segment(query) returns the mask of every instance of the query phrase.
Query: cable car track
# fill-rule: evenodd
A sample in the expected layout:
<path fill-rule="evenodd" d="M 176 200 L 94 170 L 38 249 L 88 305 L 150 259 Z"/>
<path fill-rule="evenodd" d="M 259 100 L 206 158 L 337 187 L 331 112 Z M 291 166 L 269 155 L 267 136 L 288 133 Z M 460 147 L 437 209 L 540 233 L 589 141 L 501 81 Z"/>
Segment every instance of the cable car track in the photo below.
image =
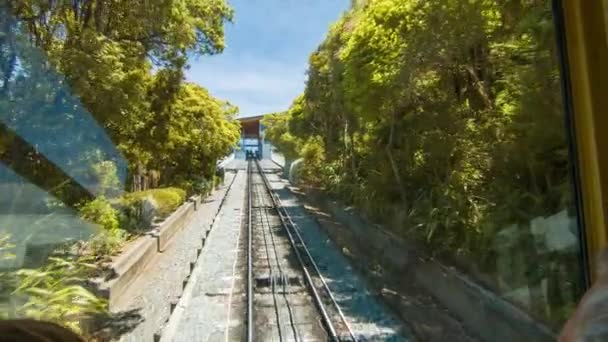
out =
<path fill-rule="evenodd" d="M 256 286 L 254 279 L 256 268 L 255 253 L 263 252 L 269 272 L 267 284 L 271 291 L 279 341 L 288 340 L 298 341 L 304 340 L 301 335 L 312 333 L 300 331 L 300 321 L 295 317 L 297 312 L 301 317 L 301 307 L 293 303 L 295 294 L 287 287 L 293 287 L 289 275 L 296 268 L 304 282 L 304 287 L 316 314 L 321 322 L 325 333 L 324 340 L 339 341 L 357 341 L 338 304 L 293 221 L 274 192 L 265 174 L 257 160 L 249 160 L 247 168 L 247 262 L 247 341 L 260 340 L 254 331 L 256 324 Z M 289 243 L 289 253 L 295 255 L 295 266 L 279 256 L 280 242 L 286 238 Z M 262 243 L 254 249 L 255 236 L 261 233 L 261 238 L 257 238 Z M 288 318 L 290 330 L 285 329 L 283 324 L 284 317 Z M 262 181 L 253 183 L 254 177 Z M 287 314 L 281 314 L 281 307 Z M 279 232 L 285 236 L 278 236 Z M 271 218 L 275 218 L 273 224 Z"/>

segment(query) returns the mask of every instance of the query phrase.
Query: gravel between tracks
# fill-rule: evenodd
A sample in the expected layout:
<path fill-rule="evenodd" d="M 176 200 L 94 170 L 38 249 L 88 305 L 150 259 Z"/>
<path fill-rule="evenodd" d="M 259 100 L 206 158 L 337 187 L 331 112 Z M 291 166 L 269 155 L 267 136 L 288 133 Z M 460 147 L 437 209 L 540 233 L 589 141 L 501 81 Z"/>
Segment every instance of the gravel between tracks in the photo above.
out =
<path fill-rule="evenodd" d="M 405 269 L 394 269 L 383 260 L 384 255 L 377 255 L 377 250 L 372 250 L 353 233 L 354 230 L 364 230 L 371 224 L 359 219 L 354 212 L 349 210 L 341 213 L 339 218 L 334 215 L 321 198 L 314 193 L 308 196 L 296 189 L 292 189 L 305 204 L 306 210 L 316 218 L 325 231 L 330 231 L 335 244 L 344 248 L 344 253 L 350 261 L 366 279 L 375 292 L 382 297 L 389 306 L 398 313 L 402 320 L 407 321 L 419 341 L 466 341 L 471 342 L 478 341 L 455 317 L 423 288 L 414 281 L 415 266 Z M 410 258 L 419 258 L 415 254 L 411 254 Z M 354 229 L 353 225 L 360 225 Z"/>
<path fill-rule="evenodd" d="M 364 280 L 341 253 L 314 219 L 287 188 L 288 182 L 280 178 L 275 173 L 268 177 L 272 187 L 277 191 L 283 205 L 298 228 L 313 257 L 317 263 L 353 331 L 360 340 L 367 341 L 413 341 L 413 336 L 408 326 L 399 321 L 393 314 L 374 294 L 370 292 Z"/>

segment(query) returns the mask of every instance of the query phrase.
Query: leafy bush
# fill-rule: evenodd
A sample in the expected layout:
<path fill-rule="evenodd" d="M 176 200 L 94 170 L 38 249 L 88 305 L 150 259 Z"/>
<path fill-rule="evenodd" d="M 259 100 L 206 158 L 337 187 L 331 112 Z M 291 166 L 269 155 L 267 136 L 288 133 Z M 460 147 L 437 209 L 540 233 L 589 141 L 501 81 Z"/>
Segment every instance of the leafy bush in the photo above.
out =
<path fill-rule="evenodd" d="M 9 300 L 11 290 L 14 286 L 14 275 L 10 272 L 0 272 L 0 305 L 6 303 L 8 304 Z M 15 254 L 11 251 L 15 246 L 9 242 L 10 236 L 8 235 L 0 236 L 0 261 L 4 260 L 13 259 L 15 258 Z M 8 319 L 9 317 L 8 305 L 7 305 L 8 306 L 0 306 L 0 319 Z"/>
<path fill-rule="evenodd" d="M 14 252 L 13 254 L 11 250 L 15 247 L 11 242 L 10 244 L 10 235 L 6 234 L 1 236 L 0 237 L 0 260 L 3 260 L 12 259 L 15 257 Z"/>
<path fill-rule="evenodd" d="M 295 107 L 303 101 L 301 97 L 295 101 L 291 109 L 282 113 L 274 113 L 266 115 L 262 121 L 266 128 L 265 134 L 267 139 L 272 142 L 275 147 L 282 153 L 287 160 L 295 160 L 300 156 L 298 155 L 300 141 L 289 132 L 289 123 L 292 118 L 293 112 L 299 110 Z"/>
<path fill-rule="evenodd" d="M 200 181 L 196 183 L 195 190 L 196 188 L 196 193 L 203 195 L 207 195 L 208 194 L 212 191 L 215 186 L 215 178 L 214 176 L 211 180 L 206 179 L 200 180 Z"/>
<path fill-rule="evenodd" d="M 153 189 L 131 193 L 125 195 L 115 201 L 115 205 L 120 208 L 121 213 L 120 218 L 121 227 L 125 230 L 132 231 L 138 231 L 150 229 L 151 217 L 145 217 L 144 210 L 144 202 L 148 198 L 153 200 L 156 211 L 153 215 L 157 218 L 163 218 L 169 215 L 181 205 L 186 200 L 186 191 L 179 188 L 167 188 Z"/>
<path fill-rule="evenodd" d="M 107 302 L 103 299 L 97 297 L 83 286 L 86 280 L 86 275 L 97 267 L 75 259 L 51 257 L 48 264 L 38 269 L 23 269 L 16 272 L 19 285 L 13 294 L 23 298 L 24 303 L 18 310 L 18 314 L 31 318 L 55 322 L 68 327 L 77 332 L 82 333 L 80 326 L 81 321 L 95 314 L 107 312 Z"/>
<path fill-rule="evenodd" d="M 221 186 L 225 179 L 223 175 L 222 176 L 214 175 L 213 178 L 213 188 L 216 189 L 217 189 Z"/>
<path fill-rule="evenodd" d="M 118 202 L 128 216 L 137 216 L 142 201 L 149 196 L 155 201 L 158 207 L 158 212 L 161 217 L 165 217 L 170 214 L 186 200 L 186 191 L 182 189 L 173 187 L 153 189 L 125 194 Z"/>
<path fill-rule="evenodd" d="M 103 260 L 110 256 L 117 254 L 127 239 L 127 234 L 124 230 L 120 229 L 116 229 L 114 230 L 105 230 L 101 232 L 96 235 L 87 243 L 88 247 L 88 252 L 97 259 Z"/>
<path fill-rule="evenodd" d="M 99 259 L 115 254 L 126 241 L 126 233 L 121 229 L 119 221 L 119 212 L 112 207 L 111 203 L 102 196 L 83 205 L 80 209 L 80 215 L 87 221 L 101 225 L 104 228 L 87 243 L 87 253 L 92 255 Z"/>
<path fill-rule="evenodd" d="M 326 179 L 323 178 L 325 158 L 325 149 L 322 140 L 317 137 L 315 137 L 308 140 L 303 146 L 301 152 L 303 159 L 302 176 L 305 181 L 314 186 L 321 186 Z"/>
<path fill-rule="evenodd" d="M 100 196 L 94 200 L 86 203 L 80 208 L 80 213 L 83 219 L 100 225 L 107 230 L 115 230 L 119 228 L 118 213 L 104 197 Z"/>
<path fill-rule="evenodd" d="M 194 177 L 187 180 L 182 180 L 175 183 L 177 187 L 186 191 L 186 194 L 207 195 L 220 184 L 223 178 L 217 175 L 217 173 L 209 176 L 204 176 Z"/>
<path fill-rule="evenodd" d="M 93 164 L 93 170 L 97 179 L 96 180 L 98 183 L 98 194 L 105 196 L 111 196 L 115 195 L 120 191 L 120 187 L 121 183 L 118 177 L 118 171 L 115 163 L 111 161 L 101 161 Z"/>

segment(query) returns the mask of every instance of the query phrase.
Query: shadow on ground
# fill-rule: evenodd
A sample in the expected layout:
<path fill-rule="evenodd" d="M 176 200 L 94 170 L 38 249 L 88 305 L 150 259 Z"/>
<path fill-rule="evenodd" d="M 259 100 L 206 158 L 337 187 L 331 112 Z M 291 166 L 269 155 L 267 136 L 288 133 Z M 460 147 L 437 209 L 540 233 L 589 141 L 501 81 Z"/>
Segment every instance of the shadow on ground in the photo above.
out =
<path fill-rule="evenodd" d="M 145 320 L 140 313 L 140 309 L 134 309 L 132 310 L 126 311 L 100 316 L 94 318 L 95 332 L 92 334 L 95 341 L 109 341 L 118 340 L 123 335 L 132 331 Z"/>
<path fill-rule="evenodd" d="M 328 243 L 342 248 L 341 254 L 351 262 L 359 273 L 374 290 L 374 295 L 381 299 L 397 316 L 409 326 L 418 340 L 425 341 L 477 341 L 478 339 L 465 329 L 461 322 L 442 306 L 426 291 L 412 281 L 408 281 L 408 273 L 415 271 L 411 269 L 395 269 L 383 266 L 380 256 L 371 254 L 366 248 L 366 241 L 360 241 L 349 227 L 338 219 L 318 208 L 318 204 L 314 199 L 307 197 L 305 193 L 293 191 L 305 205 L 304 211 L 313 216 L 319 227 L 323 227 L 323 233 L 327 236 L 326 230 L 332 231 L 332 240 L 327 237 Z M 418 258 L 412 252 L 409 258 Z M 329 272 L 328 276 L 340 276 Z"/>
<path fill-rule="evenodd" d="M 354 270 L 349 261 L 334 244 L 312 215 L 310 215 L 300 203 L 294 202 L 295 196 L 285 187 L 276 191 L 284 207 L 297 227 L 308 248 L 345 315 L 351 324 L 354 332 L 360 340 L 405 341 L 412 340 L 410 329 L 407 325 L 398 320 L 391 310 L 383 304 L 379 297 L 359 274 Z"/>

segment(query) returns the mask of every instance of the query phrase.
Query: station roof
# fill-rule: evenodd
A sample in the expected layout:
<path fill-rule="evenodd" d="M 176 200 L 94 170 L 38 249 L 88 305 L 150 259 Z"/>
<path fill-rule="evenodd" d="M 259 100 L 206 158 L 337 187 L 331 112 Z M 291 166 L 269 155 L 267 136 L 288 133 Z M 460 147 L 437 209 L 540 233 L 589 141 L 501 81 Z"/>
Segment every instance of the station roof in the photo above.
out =
<path fill-rule="evenodd" d="M 256 115 L 258 116 L 241 117 L 236 119 L 239 120 L 241 122 L 250 122 L 259 121 L 264 118 L 265 115 Z"/>

